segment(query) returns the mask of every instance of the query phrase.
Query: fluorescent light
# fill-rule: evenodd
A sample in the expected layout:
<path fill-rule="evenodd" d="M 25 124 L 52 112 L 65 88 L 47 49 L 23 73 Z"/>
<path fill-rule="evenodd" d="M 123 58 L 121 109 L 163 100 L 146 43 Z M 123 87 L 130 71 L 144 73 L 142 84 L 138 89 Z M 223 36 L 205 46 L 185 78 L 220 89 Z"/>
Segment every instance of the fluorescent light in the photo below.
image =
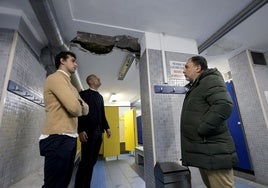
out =
<path fill-rule="evenodd" d="M 112 93 L 109 100 L 110 103 L 115 102 L 117 102 L 118 98 L 118 96 L 114 93 Z"/>
<path fill-rule="evenodd" d="M 128 54 L 121 68 L 118 76 L 118 80 L 123 80 L 127 73 L 131 65 L 135 59 L 135 56 L 132 54 Z"/>

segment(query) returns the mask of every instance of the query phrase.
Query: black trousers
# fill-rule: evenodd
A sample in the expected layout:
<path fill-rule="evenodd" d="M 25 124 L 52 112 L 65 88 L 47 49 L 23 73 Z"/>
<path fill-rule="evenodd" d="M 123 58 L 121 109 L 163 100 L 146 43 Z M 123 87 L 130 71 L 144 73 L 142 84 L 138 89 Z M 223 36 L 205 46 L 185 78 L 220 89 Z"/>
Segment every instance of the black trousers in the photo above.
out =
<path fill-rule="evenodd" d="M 40 148 L 40 154 L 45 157 L 44 172 L 44 184 L 41 188 L 67 188 L 70 182 L 72 175 L 77 146 L 77 139 L 69 136 L 63 135 L 51 135 L 44 139 L 40 140 L 39 144 Z"/>
<path fill-rule="evenodd" d="M 98 157 L 99 152 L 102 142 L 102 133 L 100 130 L 96 130 L 93 135 L 88 135 L 88 141 L 81 144 L 81 160 L 78 167 L 75 182 L 75 188 L 90 188 L 94 165 L 96 164 Z"/>

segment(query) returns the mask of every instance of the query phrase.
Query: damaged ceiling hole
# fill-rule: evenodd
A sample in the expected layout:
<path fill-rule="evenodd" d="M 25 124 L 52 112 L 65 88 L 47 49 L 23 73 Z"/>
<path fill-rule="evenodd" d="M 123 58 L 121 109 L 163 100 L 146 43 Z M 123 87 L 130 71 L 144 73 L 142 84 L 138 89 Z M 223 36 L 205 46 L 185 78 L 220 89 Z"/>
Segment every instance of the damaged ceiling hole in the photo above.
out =
<path fill-rule="evenodd" d="M 89 33 L 77 31 L 77 35 L 71 42 L 71 46 L 76 46 L 80 45 L 80 47 L 90 52 L 97 54 L 107 54 L 111 52 L 114 47 L 116 47 L 123 50 L 126 50 L 135 55 L 135 57 L 139 59 L 140 55 L 140 45 L 138 42 L 138 38 L 136 38 L 129 36 L 125 35 L 111 36 Z"/>

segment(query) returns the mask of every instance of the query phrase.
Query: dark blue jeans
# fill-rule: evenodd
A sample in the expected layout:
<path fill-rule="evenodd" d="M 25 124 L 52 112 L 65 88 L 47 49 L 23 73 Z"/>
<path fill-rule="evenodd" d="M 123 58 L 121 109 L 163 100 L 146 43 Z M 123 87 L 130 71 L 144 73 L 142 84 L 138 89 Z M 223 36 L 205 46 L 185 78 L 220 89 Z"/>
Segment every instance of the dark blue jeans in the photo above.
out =
<path fill-rule="evenodd" d="M 70 182 L 72 175 L 77 146 L 77 139 L 69 136 L 63 135 L 51 135 L 44 139 L 40 140 L 39 144 L 40 150 L 40 154 L 45 157 L 44 172 L 44 184 L 41 188 L 67 188 Z"/>

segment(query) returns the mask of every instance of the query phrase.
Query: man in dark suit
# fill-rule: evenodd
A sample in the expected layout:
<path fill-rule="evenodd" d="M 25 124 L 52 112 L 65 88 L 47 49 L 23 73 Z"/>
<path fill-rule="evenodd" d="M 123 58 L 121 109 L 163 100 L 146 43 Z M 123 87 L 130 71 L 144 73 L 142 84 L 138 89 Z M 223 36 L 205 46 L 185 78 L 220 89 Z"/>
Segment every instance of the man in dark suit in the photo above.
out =
<path fill-rule="evenodd" d="M 102 142 L 102 133 L 105 131 L 109 139 L 111 135 L 111 132 L 107 121 L 105 115 L 103 97 L 99 94 L 98 89 L 101 85 L 100 79 L 95 75 L 93 74 L 88 76 L 86 80 L 88 85 L 89 85 L 89 89 L 80 92 L 81 98 L 88 104 L 89 108 L 89 113 L 85 116 L 81 116 L 78 120 L 78 128 L 79 138 L 81 142 L 81 160 L 79 164 L 76 176 L 75 184 L 75 188 L 90 188 L 91 179 L 92 179 L 93 168 L 97 161 L 99 152 Z"/>

